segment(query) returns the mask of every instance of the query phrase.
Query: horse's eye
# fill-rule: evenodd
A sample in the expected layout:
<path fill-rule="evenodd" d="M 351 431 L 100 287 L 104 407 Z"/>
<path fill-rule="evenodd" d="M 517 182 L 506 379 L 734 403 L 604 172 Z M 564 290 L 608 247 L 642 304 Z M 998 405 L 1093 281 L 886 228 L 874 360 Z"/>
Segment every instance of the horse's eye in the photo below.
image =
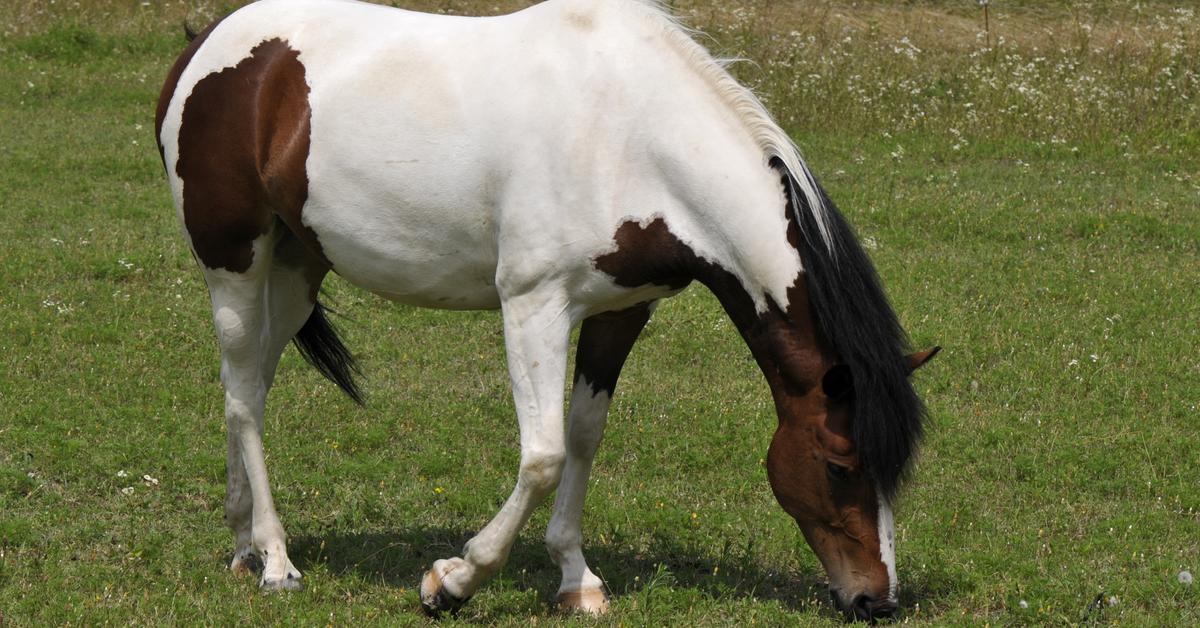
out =
<path fill-rule="evenodd" d="M 849 472 L 848 468 L 831 462 L 827 462 L 827 473 L 831 479 L 842 480 L 847 479 Z"/>

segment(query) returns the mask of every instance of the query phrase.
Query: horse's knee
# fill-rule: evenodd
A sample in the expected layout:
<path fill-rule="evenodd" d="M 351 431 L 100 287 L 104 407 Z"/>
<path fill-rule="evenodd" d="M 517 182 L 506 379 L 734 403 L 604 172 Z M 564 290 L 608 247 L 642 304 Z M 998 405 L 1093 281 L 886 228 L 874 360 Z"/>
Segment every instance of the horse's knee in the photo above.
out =
<path fill-rule="evenodd" d="M 523 454 L 519 474 L 519 482 L 540 496 L 546 495 L 558 485 L 565 462 L 565 452 L 559 448 L 554 450 L 535 451 Z"/>
<path fill-rule="evenodd" d="M 214 309 L 213 320 L 218 333 L 220 344 L 224 350 L 235 350 L 245 345 L 253 333 L 248 329 L 246 312 L 227 305 L 223 305 Z"/>
<path fill-rule="evenodd" d="M 263 405 L 257 401 L 264 396 L 252 390 L 248 391 L 238 390 L 238 387 L 226 381 L 226 398 L 225 409 L 226 429 L 236 437 L 241 438 L 249 431 L 257 429 L 259 411 L 256 411 Z"/>

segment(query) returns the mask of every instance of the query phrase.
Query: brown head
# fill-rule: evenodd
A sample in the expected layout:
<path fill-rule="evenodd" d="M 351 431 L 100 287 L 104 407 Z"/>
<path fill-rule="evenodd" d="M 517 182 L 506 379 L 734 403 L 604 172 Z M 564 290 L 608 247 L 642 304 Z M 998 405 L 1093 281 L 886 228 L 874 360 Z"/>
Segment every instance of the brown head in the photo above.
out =
<path fill-rule="evenodd" d="M 908 380 L 911 373 L 935 355 L 939 349 L 908 355 L 908 341 L 879 284 L 875 271 L 850 229 L 821 189 L 826 235 L 820 240 L 816 219 L 790 172 L 776 162 L 783 179 L 788 204 L 789 240 L 800 253 L 804 269 L 788 293 L 787 306 L 774 305 L 740 326 L 771 388 L 779 421 L 767 458 L 768 477 L 778 502 L 796 521 L 828 574 L 831 593 L 838 608 L 853 619 L 871 620 L 891 615 L 897 608 L 897 581 L 891 506 L 921 438 L 926 410 Z"/>
<path fill-rule="evenodd" d="M 767 457 L 768 478 L 777 500 L 798 525 L 828 574 L 830 592 L 838 609 L 853 619 L 871 620 L 889 616 L 897 609 L 897 587 L 891 498 L 861 456 L 854 436 L 855 396 L 854 380 L 849 366 L 819 358 L 814 352 L 814 359 L 785 363 L 770 378 L 779 420 Z M 909 368 L 914 370 L 937 353 L 937 349 L 909 357 Z"/>

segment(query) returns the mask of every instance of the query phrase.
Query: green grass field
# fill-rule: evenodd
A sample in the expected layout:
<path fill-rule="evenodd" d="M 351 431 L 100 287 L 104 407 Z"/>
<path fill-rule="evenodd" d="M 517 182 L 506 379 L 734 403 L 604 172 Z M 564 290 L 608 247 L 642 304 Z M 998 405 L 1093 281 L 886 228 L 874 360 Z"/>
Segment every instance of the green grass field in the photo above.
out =
<path fill-rule="evenodd" d="M 1179 572 L 1200 570 L 1200 14 L 1185 2 L 993 2 L 988 35 L 975 2 L 672 2 L 719 55 L 745 58 L 733 70 L 767 100 L 863 239 L 916 346 L 946 348 L 915 380 L 934 418 L 920 461 L 896 511 L 903 622 L 923 625 L 1200 624 L 1200 588 L 1179 583 Z M 266 442 L 274 492 L 307 591 L 270 596 L 225 571 L 233 540 L 222 522 L 225 444 L 217 352 L 206 291 L 175 220 L 151 130 L 161 80 L 183 44 L 181 22 L 202 23 L 235 4 L 110 0 L 12 1 L 0 7 L 0 568 L 0 625 L 101 624 L 424 624 L 414 587 L 432 560 L 451 555 L 493 515 L 515 480 L 518 451 L 498 314 L 416 310 L 390 304 L 335 279 L 327 282 L 346 341 L 366 367 L 369 406 L 359 409 L 288 351 L 268 407 Z M 558 617 L 551 606 L 559 575 L 540 544 L 549 508 L 539 509 L 502 572 L 449 624 L 836 625 L 820 566 L 770 492 L 762 462 L 776 420 L 765 382 L 713 297 L 696 287 L 662 306 L 629 360 L 595 471 L 584 523 L 586 553 L 615 596 L 611 615 L 599 620 Z M 461 13 L 497 13 L 525 3 L 415 0 L 404 6 Z"/>

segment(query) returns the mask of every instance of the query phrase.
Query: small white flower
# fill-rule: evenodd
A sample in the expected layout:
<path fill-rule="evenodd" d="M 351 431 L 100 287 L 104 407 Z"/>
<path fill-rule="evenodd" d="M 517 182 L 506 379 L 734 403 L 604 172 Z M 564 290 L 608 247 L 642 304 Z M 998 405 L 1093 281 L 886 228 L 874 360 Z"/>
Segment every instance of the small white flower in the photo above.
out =
<path fill-rule="evenodd" d="M 119 478 L 123 478 L 128 477 L 128 473 L 124 470 L 122 469 L 117 472 L 116 476 Z"/>
<path fill-rule="evenodd" d="M 1027 601 L 1025 600 L 1020 600 L 1019 603 L 1019 607 L 1023 609 L 1027 609 L 1029 606 Z"/>
<path fill-rule="evenodd" d="M 1178 582 L 1182 584 L 1190 586 L 1193 582 L 1193 577 L 1190 571 L 1184 570 L 1178 574 Z"/>
<path fill-rule="evenodd" d="M 145 481 L 148 485 L 152 485 L 156 486 L 159 484 L 159 480 L 147 474 L 142 475 L 142 480 Z"/>
<path fill-rule="evenodd" d="M 1115 596 L 1110 596 L 1107 601 L 1109 606 L 1116 606 L 1118 603 L 1118 598 Z"/>
<path fill-rule="evenodd" d="M 134 492 L 134 487 L 131 486 L 122 488 L 120 492 L 124 495 L 128 496 L 133 494 Z"/>

